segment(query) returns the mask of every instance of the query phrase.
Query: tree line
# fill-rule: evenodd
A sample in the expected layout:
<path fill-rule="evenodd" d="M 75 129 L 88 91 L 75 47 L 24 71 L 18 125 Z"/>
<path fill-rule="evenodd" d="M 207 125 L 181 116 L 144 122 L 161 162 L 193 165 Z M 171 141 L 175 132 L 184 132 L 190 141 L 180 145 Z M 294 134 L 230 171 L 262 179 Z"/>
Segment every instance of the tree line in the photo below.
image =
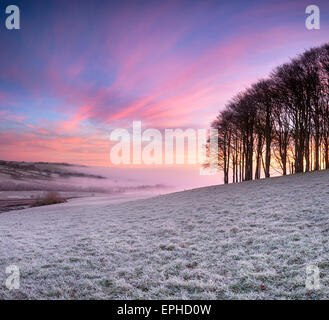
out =
<path fill-rule="evenodd" d="M 284 175 L 323 169 L 329 169 L 329 43 L 322 46 L 309 49 L 289 62 L 282 65 L 273 70 L 267 79 L 262 79 L 234 97 L 230 100 L 211 125 L 218 133 L 218 164 L 224 174 L 224 183 L 237 182 L 268 177 L 274 172 L 279 172 Z"/>

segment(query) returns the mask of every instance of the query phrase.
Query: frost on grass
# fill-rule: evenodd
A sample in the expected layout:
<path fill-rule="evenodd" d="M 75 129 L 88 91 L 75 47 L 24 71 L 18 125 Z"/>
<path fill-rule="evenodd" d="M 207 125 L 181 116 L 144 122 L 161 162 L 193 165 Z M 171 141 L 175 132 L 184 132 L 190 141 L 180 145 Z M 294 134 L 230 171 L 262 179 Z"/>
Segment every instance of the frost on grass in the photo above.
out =
<path fill-rule="evenodd" d="M 5 299 L 316 299 L 329 298 L 329 199 L 329 172 L 312 173 L 243 183 L 236 185 L 209 187 L 142 200 L 110 205 L 69 203 L 0 214 L 0 298 Z M 8 291 L 4 284 L 6 279 L 5 268 L 12 264 L 17 265 L 21 271 L 20 290 Z M 310 263 L 320 268 L 320 289 L 310 291 L 305 288 L 306 268 Z"/>

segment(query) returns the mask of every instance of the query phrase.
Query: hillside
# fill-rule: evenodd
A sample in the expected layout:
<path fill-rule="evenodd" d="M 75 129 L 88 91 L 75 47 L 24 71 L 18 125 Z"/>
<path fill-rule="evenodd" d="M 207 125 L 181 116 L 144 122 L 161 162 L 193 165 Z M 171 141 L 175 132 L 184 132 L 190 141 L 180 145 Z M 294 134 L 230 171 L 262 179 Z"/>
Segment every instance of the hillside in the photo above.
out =
<path fill-rule="evenodd" d="M 74 199 L 65 204 L 14 211 L 0 214 L 0 244 L 1 248 L 0 271 L 0 282 L 4 283 L 6 277 L 4 270 L 9 265 L 17 265 L 21 272 L 21 289 L 9 292 L 4 286 L 0 287 L 0 298 L 37 299 L 79 299 L 83 298 L 120 299 L 305 299 L 326 299 L 329 295 L 329 199 L 329 171 L 310 173 L 228 185 L 203 188 L 160 196 L 144 200 L 116 203 L 110 203 L 105 200 Z M 320 268 L 321 289 L 310 291 L 305 288 L 306 267 L 311 264 Z"/>
<path fill-rule="evenodd" d="M 83 166 L 81 166 L 64 163 L 57 163 L 35 162 L 26 162 L 6 161 L 0 160 L 0 175 L 1 179 L 5 179 L 26 180 L 30 181 L 33 180 L 53 180 L 56 178 L 81 177 L 99 179 L 106 179 L 99 175 L 93 175 L 75 171 L 68 169 L 77 169 Z"/>
<path fill-rule="evenodd" d="M 120 178 L 104 177 L 103 175 L 91 173 L 93 169 L 92 167 L 62 163 L 38 162 L 28 162 L 6 161 L 0 160 L 0 212 L 29 207 L 34 203 L 36 198 L 45 192 L 52 191 L 60 192 L 63 198 L 69 199 L 79 197 L 104 196 L 104 194 L 111 196 L 128 192 L 154 192 L 165 189 L 167 187 L 161 184 L 153 185 L 144 184 L 138 181 L 132 183 L 125 177 Z"/>

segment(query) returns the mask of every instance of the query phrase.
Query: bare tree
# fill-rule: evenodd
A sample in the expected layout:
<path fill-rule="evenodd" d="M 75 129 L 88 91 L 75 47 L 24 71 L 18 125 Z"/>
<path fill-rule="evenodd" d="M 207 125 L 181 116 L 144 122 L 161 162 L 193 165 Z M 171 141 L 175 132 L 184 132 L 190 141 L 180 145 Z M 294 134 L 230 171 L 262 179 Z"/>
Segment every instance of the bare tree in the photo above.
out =
<path fill-rule="evenodd" d="M 283 175 L 325 168 L 329 170 L 329 43 L 318 48 L 313 48 L 287 63 L 280 66 L 273 71 L 269 79 L 261 80 L 254 84 L 248 89 L 239 93 L 230 101 L 212 124 L 214 128 L 218 129 L 218 160 L 220 168 L 224 171 L 224 182 L 229 183 L 230 169 L 232 183 L 261 178 L 261 167 L 263 167 L 265 178 L 270 177 L 270 169 L 280 168 Z"/>

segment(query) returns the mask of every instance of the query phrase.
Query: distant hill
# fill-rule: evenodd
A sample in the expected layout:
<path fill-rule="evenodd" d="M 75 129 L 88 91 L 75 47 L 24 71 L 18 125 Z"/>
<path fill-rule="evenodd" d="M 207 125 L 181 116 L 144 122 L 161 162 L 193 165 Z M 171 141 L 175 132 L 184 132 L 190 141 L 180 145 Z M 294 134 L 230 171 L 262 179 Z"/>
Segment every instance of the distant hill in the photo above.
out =
<path fill-rule="evenodd" d="M 100 175 L 87 172 L 82 172 L 83 169 L 88 169 L 89 167 L 85 166 L 62 163 L 34 162 L 26 162 L 6 161 L 0 160 L 0 191 L 51 191 L 74 192 L 89 192 L 108 193 L 112 194 L 117 193 L 165 188 L 166 186 L 159 184 L 148 185 L 143 183 L 127 184 L 126 179 L 111 178 Z"/>
<path fill-rule="evenodd" d="M 69 170 L 67 168 L 71 169 L 75 167 L 78 168 L 83 166 L 64 163 L 35 162 L 24 162 L 8 161 L 0 160 L 0 180 L 6 178 L 22 180 L 52 180 L 56 178 L 81 177 L 99 179 L 106 179 L 105 177 L 98 175 L 88 174 L 80 172 Z"/>

